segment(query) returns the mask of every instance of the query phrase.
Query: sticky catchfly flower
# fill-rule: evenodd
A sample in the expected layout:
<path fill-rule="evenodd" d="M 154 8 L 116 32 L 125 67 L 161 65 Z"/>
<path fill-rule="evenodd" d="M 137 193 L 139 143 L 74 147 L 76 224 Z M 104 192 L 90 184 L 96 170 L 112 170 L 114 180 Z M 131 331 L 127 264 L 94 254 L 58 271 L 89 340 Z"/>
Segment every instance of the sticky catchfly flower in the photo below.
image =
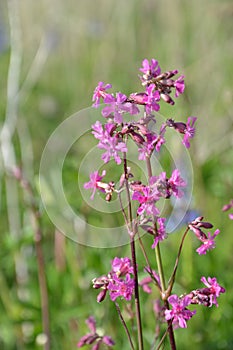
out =
<path fill-rule="evenodd" d="M 185 135 L 184 136 L 182 142 L 186 148 L 190 148 L 190 139 L 194 137 L 195 135 L 195 129 L 194 125 L 197 119 L 196 117 L 188 117 L 187 123 L 186 124 L 182 122 L 176 122 L 172 119 L 168 119 L 166 123 L 167 123 L 167 126 L 172 127 L 180 133 Z"/>
<path fill-rule="evenodd" d="M 96 327 L 96 322 L 94 317 L 92 316 L 90 316 L 86 321 L 86 323 L 90 331 L 91 332 L 81 337 L 81 338 L 77 344 L 77 347 L 80 348 L 86 345 L 92 345 L 92 350 L 97 350 L 99 349 L 101 344 L 105 344 L 110 348 L 115 344 L 111 337 L 106 335 L 101 335 L 97 332 Z"/>
<path fill-rule="evenodd" d="M 93 125 L 92 126 L 93 132 L 92 132 L 95 137 L 95 138 L 99 140 L 98 147 L 98 148 L 103 149 L 106 151 L 101 157 L 104 162 L 104 163 L 108 163 L 112 157 L 117 164 L 121 164 L 121 160 L 120 153 L 125 152 L 127 152 L 127 148 L 125 142 L 115 134 L 114 133 L 116 126 L 114 123 L 106 123 L 103 128 L 102 124 L 98 121 Z"/>
<path fill-rule="evenodd" d="M 107 95 L 105 99 L 104 98 L 104 103 L 108 105 L 102 109 L 102 115 L 106 118 L 113 118 L 114 122 L 119 124 L 123 122 L 123 115 L 124 113 L 128 113 L 132 115 L 139 113 L 138 109 L 134 104 L 127 102 L 127 96 L 119 92 L 118 94 L 117 92 L 116 97 L 115 97 L 111 95 Z"/>
<path fill-rule="evenodd" d="M 208 277 L 207 279 L 203 276 L 201 279 L 202 282 L 207 286 L 210 298 L 210 305 L 211 307 L 213 303 L 214 304 L 217 306 L 218 306 L 217 299 L 220 295 L 221 293 L 225 293 L 225 289 L 223 287 L 219 285 L 216 278 L 214 277 L 215 278 Z M 206 292 L 206 289 L 203 290 Z"/>
<path fill-rule="evenodd" d="M 93 99 L 91 100 L 95 101 L 93 105 L 93 107 L 98 107 L 100 103 L 100 99 L 102 98 L 103 100 L 107 95 L 106 90 L 112 87 L 112 85 L 110 84 L 106 84 L 105 86 L 103 82 L 99 82 L 98 85 L 95 90 L 93 95 Z"/>
<path fill-rule="evenodd" d="M 167 238 L 166 230 L 165 225 L 166 218 L 158 218 L 157 221 L 157 232 L 154 238 L 154 242 L 151 248 L 154 249 L 157 245 L 160 242 Z"/>
<path fill-rule="evenodd" d="M 221 230 L 217 229 L 212 236 L 210 232 L 207 233 L 207 238 L 202 238 L 200 239 L 203 244 L 196 250 L 199 255 L 205 255 L 207 251 L 211 250 L 215 248 L 216 244 L 214 240 L 216 236 L 221 232 L 219 231 Z"/>
<path fill-rule="evenodd" d="M 139 193 L 139 191 L 135 191 L 132 196 L 132 200 L 137 200 L 140 204 L 137 210 L 138 215 L 142 215 L 144 212 L 149 215 L 153 215 L 155 216 L 159 215 L 159 210 L 155 205 L 155 203 L 159 198 L 151 189 L 149 186 L 144 186 Z"/>
<path fill-rule="evenodd" d="M 187 321 L 197 312 L 195 311 L 191 311 L 187 309 L 187 306 L 191 303 L 191 299 L 187 296 L 180 298 L 177 295 L 173 294 L 175 295 L 171 295 L 168 299 L 169 304 L 171 304 L 172 308 L 171 310 L 165 310 L 165 318 L 168 322 L 168 320 L 172 320 L 172 324 L 173 322 L 175 328 L 179 327 L 182 328 L 187 328 Z"/>
<path fill-rule="evenodd" d="M 90 174 L 90 181 L 85 183 L 84 186 L 85 189 L 93 189 L 93 191 L 91 197 L 92 201 L 94 198 L 94 196 L 97 189 L 98 189 L 103 192 L 105 192 L 102 186 L 102 182 L 101 182 L 105 175 L 106 175 L 106 171 L 104 169 L 102 172 L 102 175 L 99 175 L 98 171 L 94 171 L 94 172 Z"/>
<path fill-rule="evenodd" d="M 192 305 L 193 304 L 197 304 L 202 305 L 208 307 L 212 307 L 210 306 L 214 305 L 218 306 L 217 299 L 220 295 L 220 294 L 225 293 L 225 289 L 221 286 L 218 283 L 216 278 L 214 277 L 215 278 L 207 277 L 209 278 L 202 277 L 201 280 L 205 285 L 207 287 L 198 289 L 192 291 L 187 295 L 190 297 Z"/>

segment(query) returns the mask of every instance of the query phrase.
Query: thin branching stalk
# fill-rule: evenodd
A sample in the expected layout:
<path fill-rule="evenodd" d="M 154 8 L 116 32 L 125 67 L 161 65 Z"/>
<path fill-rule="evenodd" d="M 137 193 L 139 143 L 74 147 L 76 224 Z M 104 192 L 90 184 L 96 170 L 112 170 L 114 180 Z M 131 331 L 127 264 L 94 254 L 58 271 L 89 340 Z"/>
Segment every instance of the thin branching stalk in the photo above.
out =
<path fill-rule="evenodd" d="M 163 344 L 164 341 L 166 336 L 167 336 L 168 331 L 168 327 L 167 329 L 164 333 L 158 345 L 157 344 L 156 350 L 159 350 Z"/>
<path fill-rule="evenodd" d="M 168 287 L 165 294 L 166 294 L 166 297 L 169 297 L 171 293 L 175 279 L 176 274 L 180 258 L 181 253 L 185 238 L 189 230 L 189 227 L 187 227 L 182 237 L 182 238 L 179 249 L 175 263 L 173 271 L 168 283 Z"/>
<path fill-rule="evenodd" d="M 161 293 L 161 288 L 157 281 L 156 280 L 153 275 L 152 269 L 150 265 L 150 263 L 148 257 L 146 253 L 146 251 L 141 238 L 139 234 L 138 233 L 138 238 L 140 246 L 141 249 L 145 259 L 148 267 L 148 271 L 151 277 L 155 283 Z"/>
<path fill-rule="evenodd" d="M 130 334 L 127 326 L 125 322 L 120 309 L 119 304 L 115 302 L 116 309 L 118 313 L 120 320 L 124 328 L 128 338 L 130 345 L 131 349 L 134 350 L 135 350 Z"/>

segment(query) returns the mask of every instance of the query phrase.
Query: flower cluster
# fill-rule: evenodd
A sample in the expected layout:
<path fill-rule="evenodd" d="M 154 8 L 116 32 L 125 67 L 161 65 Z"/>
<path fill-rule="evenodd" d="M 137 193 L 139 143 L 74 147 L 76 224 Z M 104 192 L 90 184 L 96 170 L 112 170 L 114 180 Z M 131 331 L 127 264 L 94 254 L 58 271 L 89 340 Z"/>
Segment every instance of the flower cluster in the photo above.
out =
<path fill-rule="evenodd" d="M 184 92 L 185 86 L 184 81 L 184 77 L 183 75 L 177 78 L 176 80 L 172 79 L 177 73 L 178 75 L 178 70 L 174 70 L 165 72 L 166 73 L 161 73 L 161 69 L 159 65 L 157 60 L 153 59 L 150 62 L 145 58 L 142 63 L 142 68 L 139 69 L 143 74 L 141 78 L 142 85 L 147 86 L 154 85 L 154 89 L 158 92 L 159 96 L 166 102 L 172 105 L 174 104 L 174 100 L 170 96 L 172 89 L 175 89 L 175 97 L 177 97 Z"/>
<path fill-rule="evenodd" d="M 138 285 L 147 293 L 151 293 L 153 285 L 157 287 L 164 305 L 159 307 L 157 302 L 154 305 L 160 320 L 168 321 L 168 334 L 172 340 L 173 327 L 187 328 L 187 322 L 197 312 L 189 309 L 190 304 L 209 306 L 214 305 L 218 306 L 217 299 L 226 290 L 218 284 L 216 278 L 202 277 L 201 281 L 205 284 L 204 288 L 193 290 L 189 293 L 180 297 L 172 293 L 173 286 L 184 240 L 189 230 L 193 232 L 202 245 L 196 250 L 199 255 L 207 254 L 206 252 L 215 248 L 215 238 L 221 232 L 217 229 L 213 234 L 204 231 L 214 228 L 211 223 L 203 221 L 203 215 L 188 223 L 182 238 L 172 274 L 166 286 L 159 246 L 168 236 L 166 230 L 166 218 L 161 215 L 158 203 L 161 199 L 182 198 L 187 182 L 180 171 L 172 166 L 173 172 L 168 175 L 164 170 L 160 173 L 152 173 L 151 158 L 155 152 L 159 153 L 166 141 L 167 131 L 170 127 L 183 136 L 182 143 L 186 148 L 190 148 L 190 143 L 196 134 L 195 125 L 197 118 L 192 116 L 188 117 L 186 122 L 176 121 L 172 118 L 167 119 L 165 123 L 160 122 L 158 128 L 154 130 L 158 117 L 155 113 L 160 110 L 160 104 L 162 100 L 169 104 L 174 105 L 174 99 L 180 96 L 184 91 L 185 87 L 183 74 L 177 77 L 178 71 L 173 70 L 162 73 L 157 60 L 153 59 L 149 60 L 145 59 L 142 63 L 140 78 L 144 91 L 134 92 L 127 96 L 119 91 L 115 94 L 107 92 L 112 86 L 100 81 L 94 92 L 93 99 L 93 105 L 96 109 L 103 101 L 102 115 L 104 122 L 96 121 L 92 126 L 92 134 L 98 142 L 98 148 L 103 151 L 101 158 L 105 164 L 112 160 L 118 165 L 123 164 L 123 172 L 119 180 L 105 181 L 106 171 L 93 171 L 90 175 L 90 181 L 84 184 L 84 189 L 92 189 L 91 200 L 97 191 L 104 193 L 106 201 L 110 201 L 114 192 L 118 195 L 130 240 L 131 258 L 126 257 L 122 258 L 116 257 L 112 261 L 110 273 L 93 279 L 93 288 L 100 290 L 96 300 L 101 303 L 108 293 L 113 303 L 118 298 L 130 301 L 134 295 L 138 322 L 140 322 Z M 140 229 L 153 237 L 151 248 L 155 250 L 158 271 L 158 275 L 152 268 L 141 239 L 140 242 L 147 266 L 145 270 L 149 275 L 138 282 L 135 246 L 135 237 L 140 234 Z M 135 179 L 127 163 L 127 154 L 132 144 L 136 147 L 139 161 L 146 161 L 148 176 L 147 180 L 143 183 L 139 180 Z M 96 332 L 95 324 L 92 318 L 89 324 L 91 333 L 83 337 L 79 342 L 80 346 L 95 343 L 95 350 L 102 343 L 112 347 L 112 341 L 105 337 L 100 337 Z M 121 193 L 125 191 L 129 205 L 127 211 L 122 207 Z M 233 200 L 228 205 L 224 206 L 223 212 L 233 207 Z M 143 117 L 139 117 L 140 109 L 144 109 Z M 142 336 L 139 337 L 141 344 L 138 348 L 142 349 Z M 138 333 L 142 328 L 138 326 Z M 126 330 L 128 337 L 130 338 L 128 330 Z M 170 303 L 171 309 L 167 308 Z M 123 321 L 123 326 L 127 328 Z"/>
<path fill-rule="evenodd" d="M 107 163 L 112 156 L 118 165 L 120 162 L 119 153 L 127 151 L 123 139 L 130 135 L 131 137 L 139 147 L 139 159 L 144 160 L 155 150 L 159 152 L 161 145 L 165 142 L 164 135 L 167 127 L 173 127 L 185 136 L 183 142 L 188 149 L 190 145 L 189 139 L 194 137 L 195 131 L 194 124 L 197 117 L 189 117 L 187 123 L 176 122 L 170 118 L 166 124 L 162 126 L 159 133 L 152 132 L 145 124 L 150 117 L 154 118 L 152 114 L 160 109 L 160 98 L 172 105 L 175 103 L 170 95 L 173 89 L 175 89 L 175 98 L 184 92 L 184 76 L 180 76 L 176 80 L 172 79 L 178 72 L 177 70 L 162 73 L 157 61 L 153 59 L 149 62 L 146 58 L 142 63 L 140 70 L 144 74 L 141 78 L 142 84 L 145 88 L 145 92 L 131 93 L 129 97 L 119 91 L 116 95 L 106 92 L 112 85 L 100 82 L 96 88 L 93 97 L 94 107 L 98 107 L 102 99 L 105 105 L 102 111 L 102 116 L 108 121 L 104 128 L 98 120 L 93 126 L 93 134 L 99 141 L 98 147 L 107 150 L 102 159 Z M 124 120 L 124 114 L 137 115 L 140 111 L 138 106 L 145 106 L 145 111 L 146 117 L 141 120 L 137 123 L 126 123 Z"/>
<path fill-rule="evenodd" d="M 200 256 L 201 255 L 206 254 L 207 251 L 215 248 L 215 242 L 214 240 L 216 236 L 220 233 L 220 229 L 216 229 L 212 236 L 210 232 L 209 231 L 206 235 L 201 228 L 205 228 L 206 229 L 214 227 L 211 223 L 207 222 L 203 222 L 203 217 L 198 217 L 188 225 L 190 229 L 191 230 L 195 233 L 196 237 L 202 242 L 202 245 L 196 250 Z"/>
<path fill-rule="evenodd" d="M 93 288 L 97 289 L 101 289 L 101 290 L 97 297 L 97 301 L 100 302 L 104 300 L 108 290 L 111 301 L 115 301 L 119 297 L 123 298 L 126 300 L 130 300 L 132 296 L 134 289 L 134 280 L 132 277 L 134 274 L 133 268 L 131 264 L 131 260 L 128 257 L 122 258 L 115 257 L 112 263 L 112 268 L 110 272 L 106 275 L 98 278 L 93 279 Z"/>
<path fill-rule="evenodd" d="M 96 322 L 94 317 L 90 316 L 86 321 L 86 323 L 90 331 L 90 333 L 88 333 L 82 337 L 79 341 L 77 345 L 77 347 L 81 348 L 85 345 L 93 345 L 91 350 L 97 350 L 100 348 L 101 344 L 105 344 L 110 350 L 114 344 L 115 344 L 111 337 L 106 335 L 101 335 L 97 332 L 96 327 Z"/>
<path fill-rule="evenodd" d="M 214 305 L 218 306 L 217 299 L 220 295 L 220 294 L 225 292 L 224 288 L 218 284 L 217 279 L 208 277 L 208 279 L 202 276 L 201 280 L 206 286 L 206 288 L 197 289 L 192 291 L 187 295 L 179 297 L 176 295 L 171 295 L 168 299 L 169 304 L 172 306 L 172 310 L 165 310 L 165 320 L 171 320 L 175 327 L 186 328 L 187 326 L 187 321 L 196 313 L 195 309 L 193 312 L 186 307 L 191 304 L 196 304 L 203 305 L 207 307 Z"/>

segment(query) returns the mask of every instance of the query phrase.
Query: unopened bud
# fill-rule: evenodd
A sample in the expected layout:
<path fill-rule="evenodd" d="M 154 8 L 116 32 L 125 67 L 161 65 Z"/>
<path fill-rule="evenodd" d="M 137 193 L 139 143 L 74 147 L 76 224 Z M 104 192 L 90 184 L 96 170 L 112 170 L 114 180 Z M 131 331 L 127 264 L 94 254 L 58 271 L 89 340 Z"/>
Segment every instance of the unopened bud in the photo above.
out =
<path fill-rule="evenodd" d="M 102 302 L 105 298 L 106 297 L 107 289 L 102 289 L 98 295 L 97 297 L 97 301 L 98 303 Z"/>
<path fill-rule="evenodd" d="M 130 98 L 133 99 L 131 100 L 137 104 L 144 105 L 145 105 L 144 98 L 147 95 L 144 93 L 134 93 L 130 95 Z"/>
<path fill-rule="evenodd" d="M 95 334 L 94 335 L 90 335 L 88 339 L 86 340 L 85 344 L 93 344 L 99 337 L 99 335 Z"/>
<path fill-rule="evenodd" d="M 211 223 L 207 222 L 200 222 L 202 223 L 198 223 L 197 226 L 197 227 L 201 227 L 209 229 L 207 228 L 213 228 L 213 225 Z"/>
<path fill-rule="evenodd" d="M 175 129 L 176 130 L 181 133 L 184 134 L 186 129 L 186 124 L 182 122 L 174 122 L 173 126 Z"/>
<path fill-rule="evenodd" d="M 165 93 L 161 93 L 160 95 L 163 100 L 168 103 L 172 105 L 176 104 L 175 103 L 171 97 L 167 94 Z"/>
<path fill-rule="evenodd" d="M 140 182 L 142 181 L 135 181 L 130 183 L 130 188 L 134 191 L 141 191 L 143 190 L 145 186 Z"/>
<path fill-rule="evenodd" d="M 112 197 L 112 193 L 108 193 L 105 198 L 106 201 L 109 202 L 111 201 Z"/>
<path fill-rule="evenodd" d="M 130 133 L 131 136 L 134 141 L 139 144 L 143 144 L 145 141 L 143 137 L 139 134 L 133 131 L 133 132 Z"/>

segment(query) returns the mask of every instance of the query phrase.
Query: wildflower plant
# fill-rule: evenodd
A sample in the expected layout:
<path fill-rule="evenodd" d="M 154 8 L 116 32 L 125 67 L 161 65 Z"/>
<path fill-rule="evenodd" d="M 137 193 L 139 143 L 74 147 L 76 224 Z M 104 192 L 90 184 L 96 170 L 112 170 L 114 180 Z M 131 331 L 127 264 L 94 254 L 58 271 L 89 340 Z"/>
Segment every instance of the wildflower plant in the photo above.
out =
<path fill-rule="evenodd" d="M 166 142 L 167 130 L 171 128 L 182 136 L 183 147 L 190 148 L 190 143 L 195 134 L 196 117 L 190 116 L 185 122 L 169 118 L 164 122 L 159 119 L 160 104 L 164 102 L 174 106 L 176 98 L 183 94 L 185 89 L 184 76 L 179 74 L 177 70 L 162 72 L 157 60 L 151 60 L 143 59 L 140 78 L 143 88 L 143 92 L 134 92 L 127 96 L 121 92 L 113 93 L 109 92 L 111 85 L 100 82 L 94 91 L 93 100 L 93 107 L 98 108 L 103 105 L 100 118 L 92 126 L 92 133 L 98 144 L 98 148 L 102 150 L 102 157 L 103 165 L 113 160 L 117 167 L 121 168 L 121 178 L 114 178 L 114 174 L 110 175 L 111 181 L 106 181 L 107 175 L 107 170 L 93 169 L 89 180 L 84 184 L 84 188 L 91 191 L 91 201 L 99 191 L 109 203 L 114 195 L 118 198 L 128 234 L 130 249 L 130 257 L 115 257 L 104 275 L 93 278 L 93 288 L 98 291 L 97 302 L 103 302 L 108 296 L 115 305 L 121 322 L 125 330 L 131 349 L 144 350 L 142 318 L 140 298 L 141 293 L 152 293 L 153 288 L 157 289 L 160 301 L 154 301 L 154 310 L 158 317 L 158 321 L 167 324 L 165 332 L 159 334 L 153 348 L 158 349 L 162 346 L 164 340 L 168 337 L 171 349 L 176 349 L 176 345 L 174 333 L 175 328 L 187 328 L 189 320 L 196 314 L 197 310 L 192 310 L 191 305 L 201 305 L 207 307 L 218 306 L 217 298 L 225 291 L 215 277 L 201 277 L 201 281 L 206 287 L 197 286 L 197 290 L 187 291 L 181 295 L 173 294 L 173 288 L 185 238 L 189 232 L 194 235 L 201 244 L 196 251 L 200 256 L 215 248 L 215 239 L 221 233 L 218 229 L 211 233 L 212 224 L 205 221 L 201 215 L 188 223 L 181 238 L 179 247 L 172 271 L 171 276 L 166 276 L 161 255 L 161 246 L 169 237 L 166 226 L 169 217 L 163 217 L 160 205 L 161 200 L 168 201 L 175 197 L 181 199 L 185 196 L 187 181 L 183 178 L 179 169 L 173 167 L 172 172 L 164 171 L 158 174 L 158 169 L 154 169 L 151 162 L 151 158 L 154 153 L 162 156 L 162 150 Z M 110 337 L 97 334 L 93 316 L 86 321 L 91 332 L 79 340 L 78 347 L 89 344 L 96 350 L 103 344 L 110 348 L 115 344 Z M 128 152 L 133 146 L 138 155 L 138 160 L 145 163 L 147 171 L 146 181 L 135 178 L 129 166 Z M 133 338 L 132 331 L 124 319 L 119 300 L 130 302 L 134 301 L 134 313 L 136 321 L 137 339 Z M 136 244 L 138 244 L 145 259 L 145 266 L 139 266 L 136 254 Z M 149 252 L 143 244 L 142 235 L 148 235 L 151 239 L 151 247 Z M 143 270 L 147 276 L 140 280 L 138 274 Z M 126 205 L 123 204 L 122 195 L 126 196 Z M 153 125 L 161 124 L 156 132 Z M 155 250 L 155 257 L 150 253 Z"/>

